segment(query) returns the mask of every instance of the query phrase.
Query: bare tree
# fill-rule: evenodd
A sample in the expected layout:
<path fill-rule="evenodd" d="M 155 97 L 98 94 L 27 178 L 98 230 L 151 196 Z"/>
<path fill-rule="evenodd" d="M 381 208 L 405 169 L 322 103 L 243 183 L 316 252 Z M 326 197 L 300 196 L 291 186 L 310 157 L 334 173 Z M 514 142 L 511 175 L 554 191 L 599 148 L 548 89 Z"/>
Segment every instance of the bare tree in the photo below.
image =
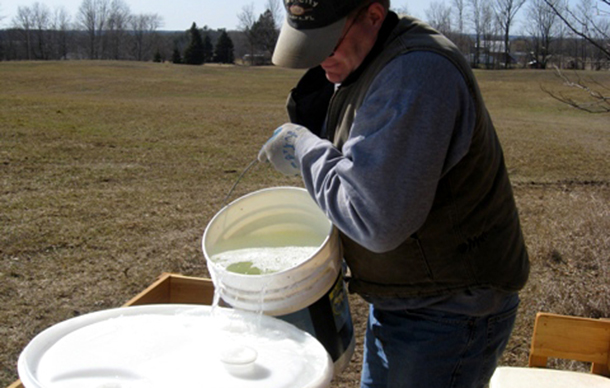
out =
<path fill-rule="evenodd" d="M 563 24 L 558 17 L 555 26 L 556 36 L 551 46 L 552 48 L 552 57 L 551 59 L 554 65 L 560 68 L 565 68 L 566 60 L 570 60 L 566 50 L 570 43 L 568 31 L 567 27 Z M 560 0 L 564 5 L 568 0 Z M 549 63 L 547 63 L 548 68 Z"/>
<path fill-rule="evenodd" d="M 592 113 L 610 113 L 610 88 L 591 78 L 584 80 L 576 71 L 573 76 L 569 77 L 562 73 L 560 69 L 556 69 L 558 75 L 567 87 L 580 92 L 580 98 L 576 98 L 561 92 L 556 93 L 543 89 L 550 95 L 560 101 L 575 108 Z M 550 0 L 543 0 L 571 32 L 587 41 L 599 51 L 606 61 L 610 61 L 610 39 L 608 23 L 582 12 L 579 14 L 573 11 L 569 7 L 561 8 L 556 5 Z M 597 15 L 604 16 L 610 15 L 610 0 L 598 0 L 594 7 Z M 581 19 L 584 17 L 591 19 L 585 20 Z"/>
<path fill-rule="evenodd" d="M 486 68 L 497 67 L 496 58 L 489 53 L 497 52 L 495 45 L 495 40 L 498 33 L 498 28 L 497 19 L 493 9 L 492 4 L 486 1 L 482 1 L 481 16 L 481 21 L 483 45 L 483 51 L 487 52 L 485 59 L 485 64 Z"/>
<path fill-rule="evenodd" d="M 487 0 L 468 0 L 467 7 L 467 16 L 472 27 L 474 38 L 474 52 L 471 56 L 471 66 L 478 67 L 483 63 L 487 68 L 491 68 L 495 62 L 495 58 L 489 54 L 494 48 L 492 46 L 497 31 L 496 26 L 496 20 L 491 3 Z"/>
<path fill-rule="evenodd" d="M 239 24 L 239 29 L 245 36 L 249 46 L 250 56 L 252 58 L 254 58 L 255 50 L 256 38 L 254 34 L 253 28 L 256 20 L 254 9 L 254 3 L 242 7 L 242 11 L 238 14 Z"/>
<path fill-rule="evenodd" d="M 134 39 L 134 45 L 133 54 L 136 60 L 141 61 L 153 56 L 152 55 L 152 50 L 155 43 L 156 35 L 156 30 L 160 28 L 163 24 L 163 18 L 156 14 L 141 14 L 133 17 L 131 21 Z"/>
<path fill-rule="evenodd" d="M 454 24 L 456 29 L 455 34 L 452 38 L 456 44 L 465 55 L 469 54 L 471 50 L 471 42 L 469 37 L 465 34 L 466 14 L 467 0 L 451 0 L 453 10 L 455 10 L 454 16 L 455 22 Z"/>
<path fill-rule="evenodd" d="M 87 32 L 88 40 L 88 49 L 90 59 L 97 59 L 103 50 L 102 43 L 103 45 L 102 34 L 107 24 L 109 9 L 109 0 L 83 0 L 78 10 L 77 21 L 81 28 Z"/>
<path fill-rule="evenodd" d="M 33 19 L 32 11 L 30 7 L 24 6 L 19 6 L 17 10 L 17 14 L 13 20 L 13 24 L 14 28 L 20 31 L 23 35 L 25 45 L 26 57 L 28 60 L 32 60 L 32 29 L 34 24 Z"/>
<path fill-rule="evenodd" d="M 580 92 L 579 97 L 574 97 L 570 94 L 562 92 L 553 92 L 543 87 L 541 87 L 547 94 L 561 102 L 577 109 L 592 113 L 610 113 L 610 88 L 600 83 L 591 77 L 584 79 L 575 71 L 573 77 L 569 77 L 556 68 L 558 77 L 563 81 L 564 85 L 577 91 Z"/>
<path fill-rule="evenodd" d="M 31 8 L 32 21 L 36 39 L 36 45 L 35 56 L 39 59 L 49 59 L 51 54 L 50 49 L 49 39 L 47 39 L 49 34 L 51 13 L 47 6 L 36 1 Z"/>
<path fill-rule="evenodd" d="M 559 19 L 549 6 L 542 0 L 531 0 L 527 8 L 527 19 L 528 21 L 526 29 L 529 33 L 531 44 L 532 42 L 531 53 L 536 67 L 546 69 L 549 57 L 551 53 L 550 49 L 552 41 L 558 33 L 557 28 Z M 549 0 L 555 4 L 559 4 L 560 0 Z"/>
<path fill-rule="evenodd" d="M 132 16 L 129 7 L 124 0 L 112 0 L 109 7 L 108 18 L 106 25 L 106 29 L 104 36 L 107 42 L 104 46 L 107 51 L 104 56 L 115 60 L 120 59 L 126 50 L 122 47 L 128 42 L 128 33 L 127 31 L 131 22 Z"/>
<path fill-rule="evenodd" d="M 593 7 L 595 11 L 592 16 L 589 12 L 583 15 L 582 11 L 580 16 L 569 7 L 562 8 L 557 6 L 550 0 L 544 0 L 553 11 L 562 21 L 570 31 L 587 41 L 598 49 L 608 58 L 610 58 L 610 46 L 607 42 L 610 38 L 607 31 L 603 26 L 603 23 L 596 19 L 593 15 L 610 15 L 610 0 L 598 0 Z M 595 32 L 603 39 L 595 39 L 595 35 L 591 32 Z"/>
<path fill-rule="evenodd" d="M 493 0 L 493 7 L 496 14 L 498 24 L 503 33 L 504 51 L 504 64 L 505 68 L 509 68 L 510 56 L 510 30 L 514 22 L 517 13 L 527 0 Z"/>
<path fill-rule="evenodd" d="M 392 10 L 400 16 L 410 15 L 410 12 L 407 5 L 403 5 L 397 8 L 392 8 Z"/>
<path fill-rule="evenodd" d="M 602 18 L 596 26 L 597 28 L 595 35 L 596 40 L 603 44 L 600 45 L 610 49 L 610 18 Z M 600 70 L 604 68 L 608 68 L 610 64 L 610 58 L 601 50 L 596 47 L 594 50 L 595 54 L 593 59 L 594 61 L 593 68 L 596 70 Z M 605 46 L 604 46 L 603 42 L 605 42 Z"/>
<path fill-rule="evenodd" d="M 53 45 L 55 53 L 55 58 L 60 59 L 66 59 L 68 55 L 68 39 L 71 21 L 70 16 L 64 7 L 57 7 L 54 12 L 54 16 L 51 25 L 53 36 Z"/>
<path fill-rule="evenodd" d="M 275 28 L 279 30 L 283 22 L 284 13 L 284 9 L 279 0 L 267 0 L 265 7 L 271 14 L 275 24 Z"/>
<path fill-rule="evenodd" d="M 4 34 L 0 34 L 0 61 L 4 59 L 4 54 L 5 56 L 4 49 Z M 5 17 L 5 16 L 2 15 L 2 6 L 0 2 L 0 24 Z"/>
<path fill-rule="evenodd" d="M 457 33 L 462 34 L 464 33 L 465 16 L 464 16 L 466 5 L 466 1 L 464 0 L 452 0 L 453 7 L 455 8 L 456 12 L 455 16 L 456 20 Z"/>
<path fill-rule="evenodd" d="M 447 6 L 441 1 L 433 1 L 430 5 L 426 12 L 427 22 L 434 28 L 443 34 L 447 35 L 452 32 L 451 21 L 451 8 Z"/>
<path fill-rule="evenodd" d="M 475 42 L 475 49 L 471 61 L 472 66 L 476 68 L 479 64 L 481 51 L 482 27 L 482 4 L 483 0 L 468 0 L 469 2 L 471 21 L 473 27 Z"/>
<path fill-rule="evenodd" d="M 584 35 L 590 36 L 594 35 L 593 27 L 594 11 L 595 13 L 593 0 L 581 0 L 576 6 L 575 18 L 580 25 L 580 28 Z M 582 69 L 586 68 L 592 52 L 591 48 L 586 39 L 581 37 L 580 42 L 580 60 Z"/>

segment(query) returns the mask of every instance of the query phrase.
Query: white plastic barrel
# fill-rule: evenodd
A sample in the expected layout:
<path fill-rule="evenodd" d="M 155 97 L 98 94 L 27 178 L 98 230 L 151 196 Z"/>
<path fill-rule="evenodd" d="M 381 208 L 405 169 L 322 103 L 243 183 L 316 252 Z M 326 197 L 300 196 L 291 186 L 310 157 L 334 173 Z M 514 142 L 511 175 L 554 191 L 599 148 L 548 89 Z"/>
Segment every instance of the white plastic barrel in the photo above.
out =
<path fill-rule="evenodd" d="M 232 202 L 213 217 L 204 233 L 202 245 L 208 268 L 223 304 L 239 309 L 271 315 L 291 323 L 315 336 L 325 347 L 335 363 L 335 371 L 339 373 L 345 368 L 353 354 L 355 345 L 353 328 L 347 295 L 342 275 L 342 255 L 338 232 L 304 189 L 293 187 L 276 187 L 253 192 Z M 212 258 L 227 252 L 258 247 L 313 247 L 312 254 L 290 267 L 272 273 L 246 274 L 232 271 Z"/>
<path fill-rule="evenodd" d="M 213 309 L 209 306 L 165 304 L 112 309 L 83 315 L 57 324 L 40 333 L 23 349 L 18 362 L 19 377 L 25 388 L 155 388 L 178 387 L 270 388 L 329 388 L 333 373 L 333 364 L 324 347 L 311 335 L 287 323 L 275 318 L 233 309 Z"/>

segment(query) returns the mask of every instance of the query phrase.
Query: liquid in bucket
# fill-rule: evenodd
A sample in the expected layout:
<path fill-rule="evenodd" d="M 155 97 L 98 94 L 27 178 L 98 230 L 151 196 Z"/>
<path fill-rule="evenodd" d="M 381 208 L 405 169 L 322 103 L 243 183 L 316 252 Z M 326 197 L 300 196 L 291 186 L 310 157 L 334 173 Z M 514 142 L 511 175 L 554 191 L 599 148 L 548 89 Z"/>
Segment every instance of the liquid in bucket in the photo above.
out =
<path fill-rule="evenodd" d="M 303 247 L 301 246 L 287 246 L 285 247 L 262 247 L 248 248 L 226 251 L 212 256 L 211 260 L 216 263 L 222 266 L 228 271 L 241 274 L 252 275 L 270 274 L 286 270 L 299 264 L 314 254 L 318 247 L 312 246 Z"/>
<path fill-rule="evenodd" d="M 254 312 L 262 312 L 288 322 L 313 335 L 324 345 L 334 362 L 337 374 L 343 370 L 353 355 L 355 344 L 354 334 L 347 296 L 342 274 L 342 259 L 338 232 L 304 189 L 284 187 L 262 190 L 238 199 L 219 212 L 212 220 L 205 231 L 202 244 L 209 270 L 219 295 L 221 305 Z"/>

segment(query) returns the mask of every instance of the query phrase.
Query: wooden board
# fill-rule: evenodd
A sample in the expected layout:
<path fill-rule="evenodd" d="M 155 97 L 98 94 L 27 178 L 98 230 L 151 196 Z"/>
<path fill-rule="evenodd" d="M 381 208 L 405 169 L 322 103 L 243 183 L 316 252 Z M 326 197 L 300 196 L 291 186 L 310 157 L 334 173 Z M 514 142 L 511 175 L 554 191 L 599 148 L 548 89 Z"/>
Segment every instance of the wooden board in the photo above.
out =
<path fill-rule="evenodd" d="M 530 353 L 529 366 L 540 367 L 546 367 L 548 357 L 574 360 L 592 363 L 592 373 L 600 374 L 608 376 L 608 368 L 610 364 L 610 321 L 602 319 L 597 319 L 576 317 L 545 313 L 538 313 L 535 324 Z"/>
<path fill-rule="evenodd" d="M 160 276 L 158 280 L 152 284 L 146 289 L 126 303 L 124 307 L 136 305 L 173 303 L 171 304 L 194 304 L 211 305 L 213 300 L 214 292 L 213 282 L 209 279 L 190 277 L 175 274 L 165 273 Z"/>

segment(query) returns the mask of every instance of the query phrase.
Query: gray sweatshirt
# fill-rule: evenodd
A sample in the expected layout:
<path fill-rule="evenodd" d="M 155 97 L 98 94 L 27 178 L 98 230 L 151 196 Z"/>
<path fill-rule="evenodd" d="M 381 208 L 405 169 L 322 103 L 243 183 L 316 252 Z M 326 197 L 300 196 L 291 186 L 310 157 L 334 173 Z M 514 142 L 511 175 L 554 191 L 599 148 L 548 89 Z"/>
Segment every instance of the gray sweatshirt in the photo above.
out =
<path fill-rule="evenodd" d="M 296 144 L 296 153 L 306 187 L 329 218 L 343 233 L 371 251 L 384 252 L 395 248 L 422 225 L 432 205 L 438 182 L 468 151 L 475 121 L 475 105 L 461 74 L 450 61 L 433 52 L 415 51 L 398 57 L 391 61 L 373 82 L 356 117 L 348 139 L 340 150 L 330 142 L 311 134 L 300 137 Z"/>

